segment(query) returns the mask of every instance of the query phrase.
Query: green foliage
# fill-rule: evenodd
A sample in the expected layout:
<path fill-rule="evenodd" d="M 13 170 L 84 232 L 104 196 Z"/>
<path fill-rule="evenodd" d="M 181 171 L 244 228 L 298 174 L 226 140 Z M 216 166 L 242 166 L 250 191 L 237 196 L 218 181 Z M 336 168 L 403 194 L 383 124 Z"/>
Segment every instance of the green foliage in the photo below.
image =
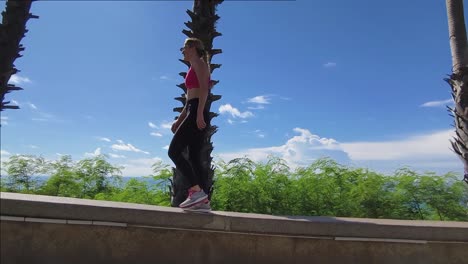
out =
<path fill-rule="evenodd" d="M 308 216 L 326 216 L 404 219 L 468 221 L 468 186 L 451 173 L 440 175 L 429 173 L 419 174 L 407 168 L 398 169 L 393 176 L 384 175 L 361 168 L 351 168 L 343 166 L 330 159 L 319 159 L 308 166 L 291 170 L 282 159 L 270 155 L 267 163 L 257 163 L 247 158 L 238 158 L 227 162 L 221 161 L 216 164 L 214 188 L 211 204 L 214 210 L 283 215 Z M 153 174 L 148 176 L 133 178 L 124 183 L 120 175 L 122 168 L 111 165 L 103 155 L 74 162 L 70 156 L 62 156 L 59 160 L 47 162 L 43 158 L 27 155 L 11 156 L 2 166 L 9 176 L 2 178 L 2 191 L 23 192 L 57 196 L 104 200 L 165 206 L 170 206 L 169 190 L 172 173 L 170 166 L 158 161 L 152 165 Z M 45 172 L 50 176 L 44 184 L 35 183 L 32 176 Z"/>
<path fill-rule="evenodd" d="M 457 180 L 456 176 L 450 173 L 441 176 L 437 176 L 431 173 L 427 175 L 420 175 L 407 169 L 402 169 L 397 172 L 395 178 L 399 179 L 396 186 L 395 197 L 399 206 L 399 214 L 405 219 L 420 219 L 443 220 L 449 220 L 453 219 L 460 220 L 468 220 L 468 211 L 467 207 L 468 203 L 467 197 L 468 193 L 468 187 L 462 182 Z"/>
<path fill-rule="evenodd" d="M 221 162 L 217 171 L 212 207 L 216 210 L 288 215 L 356 217 L 400 219 L 412 219 L 449 220 L 468 221 L 468 187 L 453 174 L 447 174 L 440 176 L 430 173 L 422 175 L 405 168 L 396 171 L 395 176 L 387 176 L 361 168 L 354 169 L 345 167 L 330 159 L 320 159 L 304 168 L 298 168 L 292 173 L 282 160 L 271 156 L 267 164 L 258 164 L 246 158 L 234 159 L 226 164 Z"/>
<path fill-rule="evenodd" d="M 167 192 L 155 189 L 146 182 L 138 179 L 134 178 L 128 181 L 123 188 L 115 191 L 106 195 L 105 193 L 101 193 L 94 198 L 100 200 L 104 200 L 124 202 L 156 205 L 167 206 L 171 205 L 169 204 L 170 198 Z"/>
<path fill-rule="evenodd" d="M 8 176 L 2 176 L 1 187 L 2 191 L 16 192 L 29 193 L 34 193 L 37 188 L 38 190 L 38 183 L 34 180 L 34 176 L 46 173 L 48 169 L 47 163 L 44 158 L 31 155 L 12 155 L 7 162 L 2 162 L 2 170 L 6 172 Z"/>
<path fill-rule="evenodd" d="M 122 168 L 116 167 L 106 161 L 104 155 L 100 155 L 95 157 L 82 160 L 77 163 L 73 170 L 78 180 L 82 194 L 81 198 L 88 198 L 92 199 L 100 193 L 107 194 L 111 193 L 119 189 L 122 182 L 122 177 L 120 176 Z"/>
<path fill-rule="evenodd" d="M 169 165 L 164 165 L 160 160 L 152 165 L 154 175 L 137 178 L 133 178 L 128 181 L 123 188 L 116 189 L 111 193 L 106 194 L 102 193 L 96 196 L 96 199 L 134 203 L 166 206 L 170 206 L 170 196 L 168 191 L 165 191 L 169 183 L 169 178 L 173 175 L 169 169 Z M 150 185 L 146 180 L 152 180 L 156 183 Z"/>
<path fill-rule="evenodd" d="M 57 196 L 70 197 L 74 197 L 78 198 L 82 197 L 82 192 L 78 177 L 75 170 L 75 164 L 69 155 L 63 155 L 58 161 L 54 161 L 49 164 L 50 171 L 49 172 L 51 175 L 47 182 L 40 189 L 39 193 L 45 195 Z"/>
<path fill-rule="evenodd" d="M 161 163 L 163 162 L 161 161 L 157 161 L 152 165 L 152 169 L 154 173 L 152 176 L 150 176 L 153 180 L 157 182 L 156 184 L 162 191 L 170 186 L 170 179 L 173 175 L 169 165 Z"/>

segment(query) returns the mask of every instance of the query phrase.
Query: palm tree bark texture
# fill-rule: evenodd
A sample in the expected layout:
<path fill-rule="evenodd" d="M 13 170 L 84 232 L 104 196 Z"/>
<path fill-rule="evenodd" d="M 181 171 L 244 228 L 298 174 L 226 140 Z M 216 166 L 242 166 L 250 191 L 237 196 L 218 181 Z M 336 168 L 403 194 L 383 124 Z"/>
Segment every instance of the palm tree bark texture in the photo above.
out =
<path fill-rule="evenodd" d="M 222 35 L 216 31 L 216 21 L 220 18 L 216 13 L 217 5 L 223 2 L 223 0 L 194 0 L 193 9 L 186 11 L 192 20 L 184 23 L 190 30 L 182 30 L 182 33 L 189 37 L 194 37 L 200 39 L 203 43 L 206 51 L 208 55 L 207 62 L 210 66 L 211 74 L 216 69 L 220 68 L 221 64 L 212 64 L 211 60 L 214 55 L 222 53 L 222 49 L 213 49 L 213 39 Z M 215 169 L 212 165 L 212 159 L 211 155 L 213 148 L 211 138 L 217 130 L 216 126 L 211 125 L 205 129 L 203 145 L 200 150 L 202 163 L 202 187 L 208 195 L 210 200 L 213 192 L 214 174 Z M 173 168 L 173 175 L 171 181 L 170 191 L 171 195 L 171 206 L 176 207 L 187 198 L 190 185 L 187 179 L 177 168 Z M 221 95 L 216 95 L 212 94 L 212 88 L 209 93 L 205 107 L 209 112 L 209 123 L 213 123 L 210 121 L 219 114 L 210 112 L 211 104 L 221 98 Z M 184 83 L 176 85 L 185 92 L 179 97 L 174 98 L 185 106 L 186 100 L 185 95 L 187 91 Z M 181 112 L 184 106 L 173 108 L 174 112 Z M 183 63 L 188 67 L 190 66 L 189 62 L 179 59 Z M 188 72 L 182 72 L 178 74 L 184 78 Z M 182 154 L 187 158 L 188 156 L 188 149 Z M 219 81 L 215 79 L 213 89 Z"/>
<path fill-rule="evenodd" d="M 13 75 L 20 71 L 16 69 L 14 65 L 14 61 L 21 56 L 19 53 L 25 49 L 20 43 L 22 39 L 28 31 L 26 28 L 27 21 L 31 18 L 39 18 L 30 13 L 30 10 L 32 2 L 31 0 L 8 0 L 6 3 L 6 9 L 2 13 L 2 22 L 0 25 L 0 81 L 1 111 L 8 109 L 19 109 L 19 106 L 15 105 L 10 105 L 10 101 L 5 101 L 5 95 L 13 91 L 23 90 L 22 88 L 8 83 L 12 75 Z"/>
<path fill-rule="evenodd" d="M 451 87 L 453 100 L 455 104 L 454 108 L 448 107 L 452 117 L 454 117 L 455 137 L 451 141 L 452 149 L 459 157 L 462 161 L 464 166 L 464 181 L 468 184 L 468 86 L 468 46 L 466 29 L 464 15 L 463 0 L 446 0 L 449 37 L 452 60 L 452 73 L 449 77 L 445 79 Z"/>

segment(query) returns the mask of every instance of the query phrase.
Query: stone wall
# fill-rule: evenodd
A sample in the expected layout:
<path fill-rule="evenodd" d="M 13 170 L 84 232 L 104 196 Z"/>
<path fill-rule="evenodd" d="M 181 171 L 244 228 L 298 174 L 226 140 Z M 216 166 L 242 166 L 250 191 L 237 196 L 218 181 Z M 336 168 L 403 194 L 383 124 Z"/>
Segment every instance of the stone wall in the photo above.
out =
<path fill-rule="evenodd" d="M 147 205 L 8 193 L 0 193 L 1 201 L 0 208 L 1 218 L 0 235 L 1 255 L 0 260 L 2 264 L 17 263 L 205 263 L 379 263 L 468 263 L 468 222 L 410 221 L 378 219 L 323 217 L 276 216 L 228 212 L 198 213 L 187 213 L 177 208 L 152 206 Z"/>

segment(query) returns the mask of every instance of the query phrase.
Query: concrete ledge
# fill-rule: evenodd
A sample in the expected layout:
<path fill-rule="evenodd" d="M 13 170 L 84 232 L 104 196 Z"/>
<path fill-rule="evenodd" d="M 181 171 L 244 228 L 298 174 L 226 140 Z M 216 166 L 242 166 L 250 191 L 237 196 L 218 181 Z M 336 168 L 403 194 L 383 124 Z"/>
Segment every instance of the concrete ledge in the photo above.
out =
<path fill-rule="evenodd" d="M 119 227 L 88 225 L 69 225 L 32 222 L 0 221 L 1 250 L 0 259 L 1 264 L 33 264 L 37 263 L 58 264 L 80 264 L 85 263 L 118 264 L 130 263 L 147 264 L 161 263 L 224 264 L 277 264 L 289 263 L 300 264 L 318 263 L 323 264 L 412 264 L 416 263 L 433 264 L 465 264 L 468 257 L 467 243 L 430 242 L 422 244 L 412 243 L 393 243 L 366 241 L 341 241 L 330 239 L 242 234 L 200 230 L 184 230 L 157 228 L 142 228 L 133 226 Z"/>
<path fill-rule="evenodd" d="M 126 203 L 90 200 L 58 197 L 9 193 L 1 192 L 0 212 L 3 221 L 9 221 L 7 217 L 16 221 L 24 217 L 25 221 L 32 219 L 36 222 L 51 223 L 55 221 L 43 219 L 54 219 L 58 223 L 64 224 L 69 223 L 78 224 L 82 221 L 96 225 L 111 225 L 118 227 L 133 226 L 199 230 L 276 236 L 297 237 L 315 237 L 325 239 L 359 240 L 364 241 L 404 241 L 418 243 L 423 243 L 427 241 L 448 242 L 468 242 L 468 222 L 416 221 L 377 219 L 326 217 L 300 217 L 276 216 L 227 212 L 214 212 L 209 214 L 199 213 L 188 213 L 176 208 Z"/>

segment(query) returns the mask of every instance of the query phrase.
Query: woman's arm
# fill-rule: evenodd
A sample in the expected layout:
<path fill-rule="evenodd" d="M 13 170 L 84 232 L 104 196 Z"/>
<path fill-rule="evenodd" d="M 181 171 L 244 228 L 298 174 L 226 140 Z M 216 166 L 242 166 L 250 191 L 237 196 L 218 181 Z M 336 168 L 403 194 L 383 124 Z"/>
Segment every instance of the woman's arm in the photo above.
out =
<path fill-rule="evenodd" d="M 178 128 L 183 121 L 186 117 L 187 116 L 186 109 L 186 105 L 185 105 L 179 116 L 176 121 L 172 124 L 171 129 L 174 134 Z"/>
<path fill-rule="evenodd" d="M 197 110 L 197 118 L 196 118 L 197 126 L 199 129 L 203 129 L 207 126 L 206 125 L 203 114 L 209 90 L 208 84 L 208 80 L 209 74 L 207 65 L 202 61 L 200 61 L 200 62 L 193 65 L 198 79 L 199 81 L 199 102 Z"/>
<path fill-rule="evenodd" d="M 177 127 L 178 126 L 179 126 L 186 117 L 187 116 L 186 105 L 188 104 L 185 104 L 183 109 L 180 114 L 175 123 Z"/>
<path fill-rule="evenodd" d="M 198 107 L 197 112 L 199 116 L 203 116 L 203 113 L 209 91 L 209 86 L 208 82 L 209 78 L 209 74 L 207 65 L 203 62 L 193 64 L 195 72 L 199 81 L 200 88 L 199 95 L 199 103 Z"/>
<path fill-rule="evenodd" d="M 186 105 L 188 104 L 185 104 L 182 111 L 181 112 L 178 118 L 178 120 L 181 120 L 185 119 L 185 118 L 187 114 L 186 109 Z"/>

